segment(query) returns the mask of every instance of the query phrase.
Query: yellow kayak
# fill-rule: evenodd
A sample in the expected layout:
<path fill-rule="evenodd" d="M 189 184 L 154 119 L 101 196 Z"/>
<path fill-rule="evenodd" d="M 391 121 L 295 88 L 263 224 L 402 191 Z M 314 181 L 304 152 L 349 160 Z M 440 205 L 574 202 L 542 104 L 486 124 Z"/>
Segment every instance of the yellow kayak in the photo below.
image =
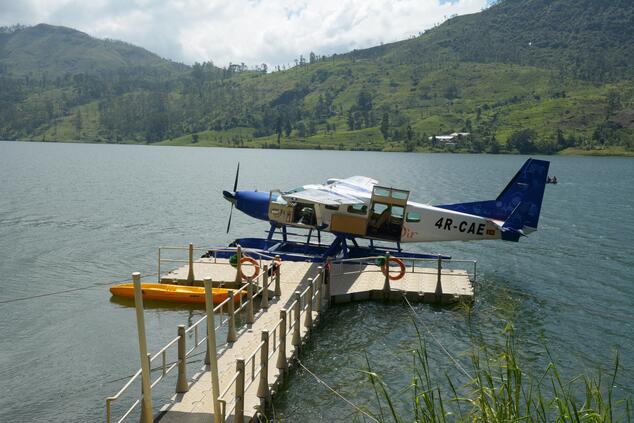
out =
<path fill-rule="evenodd" d="M 141 283 L 143 299 L 186 303 L 205 303 L 205 291 L 204 287 L 176 285 L 167 284 Z M 213 303 L 218 304 L 228 298 L 230 290 L 234 292 L 235 301 L 239 301 L 240 295 L 244 295 L 244 291 L 231 290 L 223 288 L 212 288 L 212 295 Z M 134 287 L 132 283 L 123 283 L 125 284 L 115 285 L 109 289 L 113 296 L 129 298 L 134 298 Z"/>

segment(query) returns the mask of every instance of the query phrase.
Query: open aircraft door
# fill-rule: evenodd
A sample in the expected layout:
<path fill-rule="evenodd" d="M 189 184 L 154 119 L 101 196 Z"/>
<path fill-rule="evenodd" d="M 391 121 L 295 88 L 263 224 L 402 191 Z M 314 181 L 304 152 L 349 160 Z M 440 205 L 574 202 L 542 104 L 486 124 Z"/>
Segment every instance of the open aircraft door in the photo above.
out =
<path fill-rule="evenodd" d="M 269 194 L 269 205 L 268 216 L 270 221 L 277 222 L 281 224 L 291 224 L 293 221 L 293 206 L 291 205 L 284 199 L 280 190 L 272 190 Z"/>
<path fill-rule="evenodd" d="M 367 236 L 372 238 L 391 241 L 400 241 L 401 234 L 404 221 L 405 211 L 409 195 L 409 191 L 379 186 L 374 186 L 372 194 L 367 228 L 366 232 Z"/>

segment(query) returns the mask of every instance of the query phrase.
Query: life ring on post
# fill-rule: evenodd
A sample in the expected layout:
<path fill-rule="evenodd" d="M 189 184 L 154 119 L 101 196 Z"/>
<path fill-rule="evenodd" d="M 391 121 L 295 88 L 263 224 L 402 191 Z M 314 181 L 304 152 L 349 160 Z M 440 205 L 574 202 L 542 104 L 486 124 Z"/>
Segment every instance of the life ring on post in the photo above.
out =
<path fill-rule="evenodd" d="M 389 280 L 394 281 L 402 279 L 405 275 L 406 269 L 405 265 L 403 261 L 395 257 L 391 257 L 381 265 L 381 269 L 383 273 Z M 394 275 L 390 274 L 390 262 L 397 263 L 400 268 L 399 274 Z"/>
<path fill-rule="evenodd" d="M 244 256 L 240 259 L 240 276 L 242 280 L 246 280 L 249 278 L 254 279 L 258 276 L 260 272 L 260 268 L 258 262 L 252 258 Z M 245 274 L 242 269 L 243 269 L 243 264 L 246 264 L 244 263 L 249 263 L 253 265 L 254 269 L 254 273 L 251 275 L 245 275 Z"/>

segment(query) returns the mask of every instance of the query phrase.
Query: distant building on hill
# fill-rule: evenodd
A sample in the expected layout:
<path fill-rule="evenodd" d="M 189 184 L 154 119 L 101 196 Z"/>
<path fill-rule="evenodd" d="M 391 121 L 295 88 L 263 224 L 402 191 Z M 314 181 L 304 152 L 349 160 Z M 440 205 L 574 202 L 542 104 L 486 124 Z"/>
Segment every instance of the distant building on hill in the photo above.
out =
<path fill-rule="evenodd" d="M 455 132 L 448 135 L 438 135 L 429 137 L 429 140 L 433 142 L 435 138 L 437 144 L 444 146 L 455 146 L 458 139 L 469 136 L 471 134 L 468 132 Z"/>

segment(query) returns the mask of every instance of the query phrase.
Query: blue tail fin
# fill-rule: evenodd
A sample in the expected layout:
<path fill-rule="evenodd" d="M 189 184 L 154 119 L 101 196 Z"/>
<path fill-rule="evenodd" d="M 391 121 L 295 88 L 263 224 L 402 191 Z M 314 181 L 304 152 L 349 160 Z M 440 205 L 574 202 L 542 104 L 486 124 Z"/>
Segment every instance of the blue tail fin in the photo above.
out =
<path fill-rule="evenodd" d="M 503 227 L 511 231 L 529 232 L 537 228 L 550 162 L 529 158 L 522 167 L 495 200 L 436 206 L 446 209 L 480 216 L 505 222 Z"/>

